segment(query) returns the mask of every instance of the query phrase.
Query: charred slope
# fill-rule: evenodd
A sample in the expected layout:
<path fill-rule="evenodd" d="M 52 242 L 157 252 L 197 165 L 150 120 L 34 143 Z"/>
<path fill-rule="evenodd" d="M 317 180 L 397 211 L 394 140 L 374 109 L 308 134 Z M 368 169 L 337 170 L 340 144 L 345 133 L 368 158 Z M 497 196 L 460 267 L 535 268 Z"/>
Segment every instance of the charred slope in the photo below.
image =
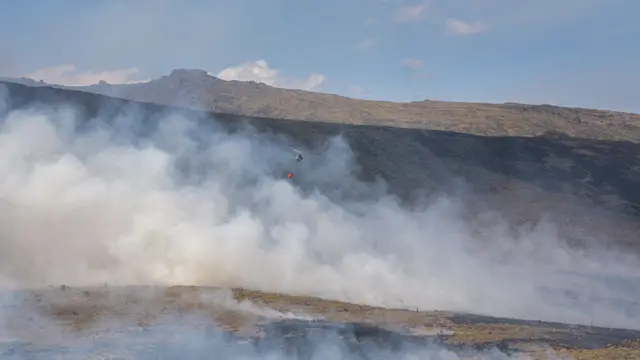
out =
<path fill-rule="evenodd" d="M 53 346 L 41 347 L 25 342 L 0 342 L 0 356 L 11 359 L 32 358 L 52 358 L 65 355 L 74 358 L 81 358 L 96 354 L 112 354 L 116 348 L 119 355 L 127 355 L 137 359 L 168 359 L 205 358 L 213 353 L 223 353 L 224 358 L 253 358 L 272 357 L 298 359 L 316 359 L 327 347 L 339 352 L 342 358 L 358 360 L 377 358 L 381 355 L 402 357 L 411 354 L 435 354 L 445 351 L 462 356 L 495 355 L 513 354 L 521 352 L 517 347 L 517 342 L 501 341 L 471 344 L 449 344 L 444 337 L 434 336 L 414 336 L 377 327 L 353 323 L 310 322 L 306 321 L 285 320 L 259 325 L 259 332 L 264 335 L 247 338 L 223 331 L 213 326 L 202 328 L 178 324 L 171 326 L 151 326 L 142 331 L 117 332 L 101 341 L 94 341 L 84 346 Z"/>
<path fill-rule="evenodd" d="M 390 192 L 408 201 L 425 189 L 432 193 L 435 189 L 458 193 L 464 183 L 465 199 L 483 199 L 482 204 L 508 210 L 508 217 L 519 223 L 535 221 L 544 213 L 555 212 L 570 233 L 577 228 L 576 237 L 590 227 L 622 242 L 631 242 L 639 231 L 634 218 L 640 213 L 640 194 L 637 190 L 640 180 L 640 143 L 574 138 L 554 133 L 536 137 L 489 137 L 450 132 L 376 126 L 338 124 L 322 122 L 243 117 L 228 114 L 210 113 L 117 99 L 91 93 L 47 87 L 32 87 L 5 82 L 7 109 L 13 109 L 41 105 L 71 105 L 80 110 L 85 118 L 112 116 L 123 110 L 136 111 L 147 120 L 150 128 L 155 127 L 154 116 L 169 111 L 179 111 L 207 124 L 214 119 L 232 131 L 241 124 L 249 124 L 261 131 L 288 135 L 304 146 L 311 148 L 317 147 L 330 136 L 342 134 L 356 154 L 359 165 L 359 176 L 364 180 L 385 179 Z M 589 213 L 597 220 L 578 224 Z"/>

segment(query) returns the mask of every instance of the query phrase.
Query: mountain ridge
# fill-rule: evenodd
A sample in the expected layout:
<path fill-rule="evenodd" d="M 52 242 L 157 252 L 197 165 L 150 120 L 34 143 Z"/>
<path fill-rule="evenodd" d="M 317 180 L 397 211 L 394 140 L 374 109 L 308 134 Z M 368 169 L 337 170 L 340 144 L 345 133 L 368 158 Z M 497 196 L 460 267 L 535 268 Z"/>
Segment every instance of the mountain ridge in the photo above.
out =
<path fill-rule="evenodd" d="M 0 78 L 1 81 L 15 82 L 30 86 L 46 86 L 83 91 L 129 100 L 237 115 L 300 120 L 314 120 L 350 124 L 363 124 L 451 131 L 488 136 L 537 136 L 552 131 L 576 137 L 610 140 L 625 140 L 640 144 L 640 114 L 583 108 L 525 104 L 509 102 L 500 104 L 427 100 L 410 102 L 397 102 L 355 99 L 339 95 L 302 90 L 278 88 L 254 81 L 229 81 L 210 75 L 206 71 L 197 69 L 175 69 L 168 74 L 148 82 L 127 84 L 111 84 L 104 82 L 88 86 L 67 86 L 51 84 L 25 78 Z"/>

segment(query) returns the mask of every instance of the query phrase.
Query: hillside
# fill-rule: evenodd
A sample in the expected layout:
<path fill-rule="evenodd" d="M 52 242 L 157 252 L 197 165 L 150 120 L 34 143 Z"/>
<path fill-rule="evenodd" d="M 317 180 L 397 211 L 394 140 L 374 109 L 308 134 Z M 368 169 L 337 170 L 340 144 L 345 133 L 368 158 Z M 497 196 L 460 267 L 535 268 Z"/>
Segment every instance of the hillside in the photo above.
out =
<path fill-rule="evenodd" d="M 402 204 L 374 220 L 384 223 L 406 209 L 418 224 L 430 220 L 436 231 L 417 237 L 432 246 L 401 249 L 398 264 L 414 253 L 436 263 L 428 272 L 413 262 L 399 271 L 416 282 L 381 276 L 355 277 L 354 288 L 342 289 L 316 271 L 319 281 L 297 272 L 292 277 L 304 277 L 304 290 L 290 291 L 258 282 L 252 287 L 235 285 L 232 281 L 250 282 L 270 270 L 255 264 L 257 258 L 230 257 L 227 266 L 203 273 L 228 275 L 234 291 L 225 293 L 207 286 L 122 287 L 107 285 L 83 287 L 68 283 L 12 292 L 0 292 L 0 357 L 104 356 L 183 359 L 186 354 L 197 356 L 223 351 L 249 359 L 265 357 L 269 346 L 307 352 L 303 355 L 277 358 L 323 358 L 327 342 L 340 345 L 346 359 L 376 358 L 402 349 L 408 357 L 449 358 L 517 359 L 522 352 L 534 359 L 559 359 L 555 355 L 586 359 L 638 359 L 640 308 L 638 297 L 640 282 L 633 274 L 581 274 L 578 270 L 550 273 L 535 267 L 548 261 L 580 259 L 581 251 L 570 252 L 565 249 L 594 251 L 604 264 L 616 267 L 618 259 L 607 258 L 607 249 L 621 249 L 629 256 L 640 254 L 640 192 L 640 143 L 577 137 L 548 132 L 539 136 L 487 136 L 451 131 L 250 117 L 199 111 L 115 98 L 84 91 L 0 82 L 0 112 L 38 107 L 75 108 L 83 126 L 99 117 L 111 125 L 123 114 L 133 115 L 147 132 L 159 128 L 164 115 L 176 113 L 198 121 L 204 134 L 207 126 L 220 126 L 219 132 L 235 132 L 248 123 L 263 135 L 277 134 L 305 152 L 305 165 L 298 170 L 292 193 L 282 192 L 283 197 L 304 194 L 304 202 L 318 195 L 346 204 L 351 200 L 373 207 L 377 196 L 387 193 L 398 197 Z M 58 210 L 59 202 L 40 202 L 41 192 L 26 192 L 17 207 L 7 201 L 2 202 L 3 245 L 15 238 L 20 245 L 31 235 L 46 237 L 40 248 L 29 244 L 0 253 L 0 275 L 47 275 L 86 272 L 120 263 L 91 261 L 89 268 L 72 267 L 82 260 L 83 251 L 113 227 L 89 228 L 91 216 L 107 218 L 103 224 L 119 224 L 113 219 L 130 214 L 128 202 L 102 214 L 90 200 L 95 192 L 114 197 L 107 187 L 79 187 L 73 198 L 79 209 Z M 426 300 L 425 307 L 397 310 L 338 298 L 354 294 L 389 290 L 388 298 L 450 291 L 449 301 L 466 303 L 484 311 L 483 316 L 436 307 Z M 170 239 L 152 236 L 140 256 L 117 258 L 127 265 L 141 265 L 186 255 L 178 245 L 190 242 L 182 225 L 192 225 L 188 216 L 208 211 L 210 197 L 189 213 L 188 201 L 204 193 L 172 193 L 177 199 L 167 213 L 185 211 L 183 219 L 167 225 L 178 232 L 178 241 L 154 258 L 152 242 Z M 329 178 L 325 183 L 314 178 L 315 156 L 323 151 L 328 140 L 341 134 L 355 156 L 354 173 L 363 183 L 347 178 Z M 355 254 L 328 233 L 320 241 L 336 247 L 330 250 L 355 261 L 335 278 L 337 284 L 350 274 L 363 274 L 383 260 Z M 26 141 L 3 127 L 4 169 L 11 169 L 11 150 L 26 148 L 41 139 L 50 146 L 52 131 L 24 132 Z M 75 179 L 60 171 L 47 172 L 48 152 L 40 150 L 14 162 L 32 162 L 46 184 L 51 180 L 54 191 Z M 431 214 L 415 210 L 447 194 L 460 221 L 447 228 L 436 226 L 449 221 L 444 207 Z M 59 252 L 49 237 L 57 232 L 84 240 L 58 263 L 48 255 Z M 313 249 L 293 247 L 295 256 L 273 257 L 272 265 L 308 262 Z M 413 218 L 403 218 L 397 231 L 384 238 L 390 248 L 412 234 L 401 233 Z M 512 257 L 527 264 L 492 272 L 488 268 L 502 257 Z M 464 243 L 470 256 L 454 246 L 456 235 L 468 230 L 474 243 Z M 500 243 L 499 239 L 522 239 L 508 234 L 530 231 L 535 235 L 518 244 Z M 152 183 L 163 190 L 150 199 L 151 208 L 172 190 L 159 182 Z M 118 189 L 136 186 L 136 179 L 120 174 Z M 540 223 L 557 226 L 563 244 L 553 243 L 553 232 Z M 63 165 L 73 165 L 74 173 L 83 175 L 85 169 L 67 156 Z M 38 259 L 38 255 L 60 268 L 14 258 Z M 488 263 L 476 262 L 487 248 L 494 252 Z M 292 221 L 304 208 L 283 209 Z M 149 152 L 135 158 L 134 166 L 143 166 Z M 330 230 L 346 211 L 325 222 Z M 43 227 L 47 233 L 22 229 L 30 224 Z M 233 233 L 226 247 L 242 246 Z M 81 142 L 73 144 L 91 153 L 91 143 Z M 296 279 L 278 279 L 271 284 L 293 284 Z M 133 214 L 144 222 L 145 213 L 134 207 Z M 172 218 L 168 216 L 153 224 L 157 229 Z M 317 266 L 328 272 L 333 265 L 330 261 Z M 322 296 L 338 287 L 337 297 Z M 116 253 L 126 247 L 126 242 L 117 242 Z M 384 179 L 384 186 L 363 186 Z M 267 258 L 255 246 L 259 262 Z M 106 158 L 93 157 L 95 167 Z M 497 212 L 505 222 L 493 223 Z M 160 99 L 174 102 L 168 92 Z M 89 254 L 103 260 L 100 250 Z M 243 177 L 233 177 L 231 183 L 243 182 Z M 274 187 L 281 190 L 288 187 L 281 182 Z M 225 247 L 215 247 L 213 252 L 225 252 Z M 190 254 L 205 252 L 196 246 Z M 29 221 L 31 215 L 45 216 Z M 349 231 L 362 223 L 353 222 Z"/>
<path fill-rule="evenodd" d="M 425 101 L 406 103 L 358 100 L 335 95 L 298 90 L 281 89 L 254 82 L 227 81 L 208 75 L 205 71 L 178 69 L 167 75 L 147 83 L 123 85 L 112 85 L 105 83 L 84 87 L 71 88 L 130 100 L 251 116 L 303 120 L 316 120 L 352 124 L 380 125 L 450 131 L 479 135 L 498 136 L 536 136 L 551 130 L 579 137 L 608 140 L 624 140 L 640 142 L 640 115 L 608 111 L 540 105 L 463 103 L 459 102 Z M 27 79 L 9 79 L 32 86 L 47 85 Z"/>
<path fill-rule="evenodd" d="M 640 232 L 640 193 L 636 190 L 640 183 L 640 143 L 574 138 L 552 133 L 534 137 L 508 136 L 481 136 L 455 132 L 379 126 L 340 124 L 328 122 L 284 120 L 269 118 L 241 117 L 173 108 L 207 122 L 213 119 L 233 127 L 241 122 L 250 124 L 261 131 L 288 135 L 304 147 L 311 149 L 318 147 L 331 136 L 342 134 L 355 153 L 359 168 L 358 175 L 362 180 L 373 181 L 378 177 L 384 180 L 389 192 L 409 203 L 417 201 L 417 195 L 435 196 L 440 191 L 455 193 L 464 188 L 464 198 L 469 212 L 475 212 L 482 208 L 498 210 L 513 224 L 534 226 L 543 216 L 548 216 L 558 225 L 563 236 L 578 243 L 584 242 L 585 237 L 594 237 L 640 249 L 637 237 Z M 88 119 L 99 114 L 116 112 L 133 105 L 147 111 L 147 117 L 166 111 L 166 107 L 142 102 L 134 103 L 80 91 L 65 90 L 49 87 L 31 87 L 10 83 L 4 83 L 9 90 L 9 103 L 16 108 L 39 104 L 57 105 L 68 104 L 82 110 Z"/>

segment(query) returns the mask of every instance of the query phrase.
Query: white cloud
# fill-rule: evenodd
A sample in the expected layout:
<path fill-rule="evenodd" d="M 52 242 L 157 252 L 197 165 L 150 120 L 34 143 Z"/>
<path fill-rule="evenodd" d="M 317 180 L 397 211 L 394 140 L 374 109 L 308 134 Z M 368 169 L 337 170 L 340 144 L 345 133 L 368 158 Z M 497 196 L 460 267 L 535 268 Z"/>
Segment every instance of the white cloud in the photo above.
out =
<path fill-rule="evenodd" d="M 404 58 L 400 60 L 401 65 L 409 69 L 414 71 L 418 71 L 422 69 L 423 65 L 422 61 L 416 59 L 408 58 Z"/>
<path fill-rule="evenodd" d="M 112 84 L 127 84 L 145 82 L 149 80 L 135 79 L 139 72 L 138 68 L 117 69 L 94 72 L 89 71 L 83 72 L 77 71 L 75 65 L 65 64 L 47 68 L 39 69 L 24 76 L 25 77 L 51 84 L 70 86 L 86 86 L 96 84 L 102 81 Z"/>
<path fill-rule="evenodd" d="M 419 4 L 401 7 L 397 12 L 394 19 L 398 22 L 409 22 L 416 21 L 424 19 L 427 7 L 427 5 L 423 3 L 424 4 Z"/>
<path fill-rule="evenodd" d="M 328 80 L 324 75 L 317 73 L 311 73 L 307 78 L 299 78 L 282 76 L 279 70 L 271 68 L 265 60 L 261 59 L 256 61 L 246 62 L 240 64 L 236 66 L 229 67 L 222 70 L 215 76 L 223 80 L 252 81 L 263 83 L 267 85 L 276 87 L 309 90 L 319 87 Z"/>
<path fill-rule="evenodd" d="M 457 19 L 449 18 L 446 22 L 446 29 L 451 33 L 458 35 L 471 35 L 481 33 L 486 31 L 487 27 L 483 24 L 479 22 L 468 23 Z"/>
<path fill-rule="evenodd" d="M 355 46 L 357 50 L 367 50 L 371 48 L 375 45 L 375 40 L 372 38 L 367 38 L 360 42 Z"/>

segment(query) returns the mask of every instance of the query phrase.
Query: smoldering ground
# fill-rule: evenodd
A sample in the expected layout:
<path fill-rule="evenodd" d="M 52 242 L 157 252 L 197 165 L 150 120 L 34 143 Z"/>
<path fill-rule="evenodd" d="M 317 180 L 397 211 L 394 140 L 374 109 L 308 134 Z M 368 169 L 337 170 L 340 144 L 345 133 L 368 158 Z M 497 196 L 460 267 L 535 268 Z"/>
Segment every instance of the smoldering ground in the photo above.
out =
<path fill-rule="evenodd" d="M 83 119 L 73 108 L 44 106 L 16 109 L 6 104 L 0 131 L 0 269 L 4 282 L 14 287 L 36 287 L 54 284 L 72 285 L 183 284 L 241 287 L 291 294 L 304 294 L 381 306 L 462 311 L 512 317 L 638 328 L 638 269 L 636 256 L 597 248 L 577 253 L 565 245 L 550 222 L 543 221 L 514 237 L 498 214 L 482 214 L 486 240 L 479 246 L 471 224 L 462 216 L 464 201 L 453 196 L 441 195 L 414 209 L 407 209 L 384 190 L 384 184 L 368 185 L 357 180 L 353 170 L 358 167 L 347 143 L 337 136 L 318 149 L 305 149 L 305 159 L 299 167 L 290 148 L 300 145 L 284 136 L 263 134 L 249 128 L 229 132 L 214 121 L 206 124 L 178 113 L 149 115 L 136 108 L 106 109 L 97 118 Z M 594 276 L 603 273 L 626 276 L 624 287 Z M 296 174 L 293 182 L 285 178 L 283 174 L 293 168 Z"/>
<path fill-rule="evenodd" d="M 463 345 L 449 344 L 437 335 L 413 335 L 407 332 L 356 323 L 331 322 L 318 318 L 276 311 L 247 301 L 236 302 L 226 290 L 198 288 L 196 292 L 181 288 L 130 287 L 122 287 L 42 289 L 24 292 L 4 293 L 0 345 L 0 357 L 10 359 L 64 358 L 69 359 L 104 358 L 141 359 L 227 358 L 313 359 L 319 358 L 364 359 L 400 358 L 405 359 L 530 359 L 506 343 Z M 558 359 L 552 350 L 543 347 L 536 354 L 547 352 L 545 359 Z M 204 307 L 186 312 L 185 307 L 193 306 L 195 301 Z"/>

